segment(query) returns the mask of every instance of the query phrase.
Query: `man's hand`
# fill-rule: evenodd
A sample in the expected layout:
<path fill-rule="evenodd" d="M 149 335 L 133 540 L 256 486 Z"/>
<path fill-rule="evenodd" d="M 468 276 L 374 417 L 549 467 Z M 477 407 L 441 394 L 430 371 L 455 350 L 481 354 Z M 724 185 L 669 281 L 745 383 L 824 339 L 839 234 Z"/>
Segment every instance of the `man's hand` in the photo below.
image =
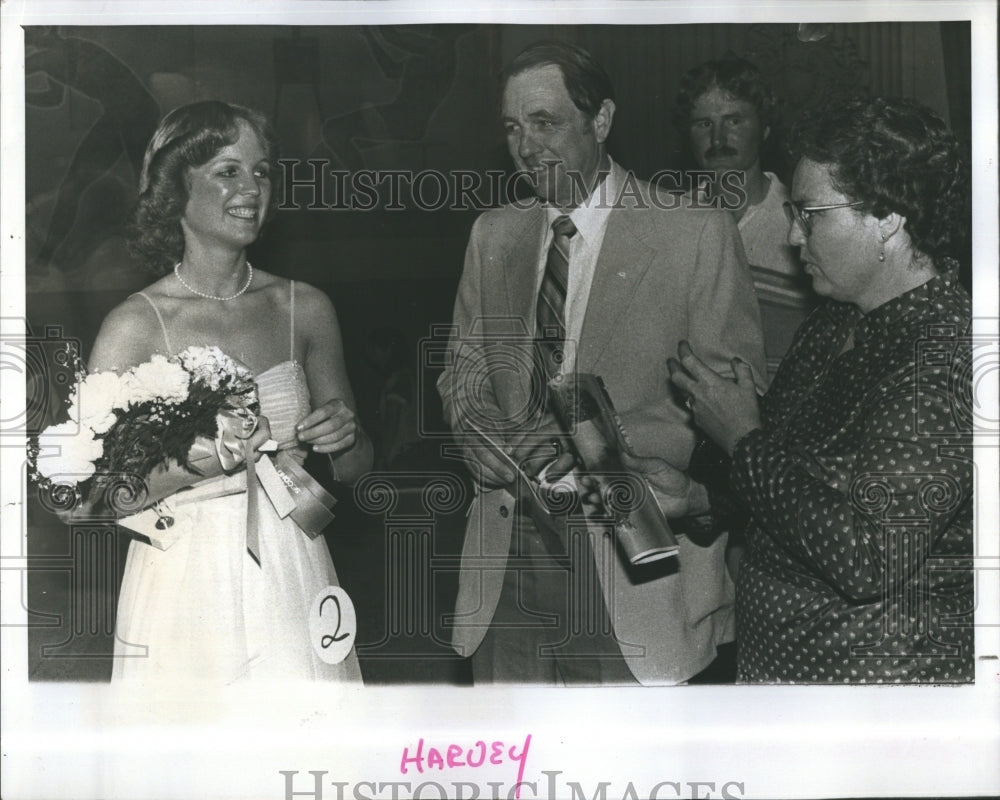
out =
<path fill-rule="evenodd" d="M 472 433 L 456 433 L 455 439 L 462 449 L 463 458 L 469 471 L 481 486 L 488 489 L 492 489 L 510 486 L 516 480 L 516 474 L 513 468 L 505 459 L 494 453 L 478 434 Z"/>
<path fill-rule="evenodd" d="M 489 441 L 482 435 L 474 431 L 456 434 L 471 472 L 485 488 L 511 487 L 517 477 L 515 464 L 530 478 L 535 478 L 548 465 L 544 475 L 547 482 L 554 482 L 573 469 L 576 464 L 576 458 L 555 418 L 548 418 L 529 432 L 503 437 L 499 434 L 489 436 Z M 507 459 L 497 452 L 497 448 L 507 455 Z"/>
<path fill-rule="evenodd" d="M 672 465 L 685 466 L 695 445 L 695 433 L 692 426 L 690 412 L 676 404 L 667 394 L 659 398 L 619 413 L 623 427 L 627 432 L 634 454 L 641 456 L 655 456 L 666 460 Z"/>
<path fill-rule="evenodd" d="M 636 457 L 623 452 L 622 463 L 625 468 L 647 480 L 652 488 L 657 492 L 657 498 L 666 518 L 677 518 L 704 513 L 709 510 L 708 496 L 704 486 L 693 481 L 683 472 L 662 459 L 654 457 Z"/>

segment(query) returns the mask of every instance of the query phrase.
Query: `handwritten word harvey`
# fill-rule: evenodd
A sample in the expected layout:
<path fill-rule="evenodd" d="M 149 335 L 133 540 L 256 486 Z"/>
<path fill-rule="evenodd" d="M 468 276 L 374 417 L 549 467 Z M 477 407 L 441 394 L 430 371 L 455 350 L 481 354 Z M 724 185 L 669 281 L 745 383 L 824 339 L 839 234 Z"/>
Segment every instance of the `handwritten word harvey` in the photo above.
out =
<path fill-rule="evenodd" d="M 403 747 L 400 765 L 400 774 L 407 774 L 412 767 L 419 773 L 434 769 L 441 770 L 467 767 L 481 768 L 487 765 L 501 765 L 505 763 L 518 764 L 516 783 L 522 782 L 531 740 L 530 733 L 525 739 L 519 753 L 517 744 L 508 745 L 500 741 L 486 742 L 478 739 L 473 746 L 467 748 L 457 744 L 449 744 L 441 749 L 434 747 L 425 747 L 425 740 L 420 738 L 412 754 L 409 747 Z"/>

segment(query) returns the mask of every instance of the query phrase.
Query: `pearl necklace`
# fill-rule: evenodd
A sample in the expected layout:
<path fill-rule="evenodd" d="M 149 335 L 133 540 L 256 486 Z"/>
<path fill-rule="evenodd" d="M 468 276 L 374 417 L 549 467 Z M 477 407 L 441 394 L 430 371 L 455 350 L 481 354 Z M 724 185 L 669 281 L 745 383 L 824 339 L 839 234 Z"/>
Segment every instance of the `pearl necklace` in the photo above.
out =
<path fill-rule="evenodd" d="M 198 290 L 189 285 L 181 276 L 179 270 L 182 262 L 177 262 L 174 267 L 173 271 L 179 282 L 189 291 L 194 294 L 207 299 L 225 302 L 235 299 L 245 293 L 249 288 L 253 279 L 253 268 L 248 260 L 246 263 L 248 274 L 245 284 L 236 293 L 226 297 L 217 296 L 205 293 Z"/>

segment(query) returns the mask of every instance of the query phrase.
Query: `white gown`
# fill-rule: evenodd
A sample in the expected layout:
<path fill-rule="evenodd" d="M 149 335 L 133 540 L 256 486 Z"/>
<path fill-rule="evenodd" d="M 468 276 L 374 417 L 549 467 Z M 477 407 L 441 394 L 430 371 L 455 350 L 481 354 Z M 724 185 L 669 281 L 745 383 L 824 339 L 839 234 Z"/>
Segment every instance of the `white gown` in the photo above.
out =
<path fill-rule="evenodd" d="M 130 545 L 118 604 L 113 679 L 194 679 L 226 684 L 246 678 L 361 681 L 360 669 L 353 648 L 346 660 L 331 666 L 318 657 L 309 634 L 309 612 L 315 598 L 325 587 L 339 583 L 324 537 L 310 538 L 290 517 L 280 518 L 258 484 L 251 489 L 258 492 L 260 566 L 246 549 L 246 471 L 234 475 L 210 479 L 165 499 L 175 521 L 165 535 L 166 550 L 135 540 Z M 279 442 L 294 440 L 294 424 L 311 410 L 304 371 L 296 361 L 281 362 L 257 376 L 261 410 L 269 421 L 273 439 Z M 291 452 L 303 461 L 305 452 L 298 449 Z"/>

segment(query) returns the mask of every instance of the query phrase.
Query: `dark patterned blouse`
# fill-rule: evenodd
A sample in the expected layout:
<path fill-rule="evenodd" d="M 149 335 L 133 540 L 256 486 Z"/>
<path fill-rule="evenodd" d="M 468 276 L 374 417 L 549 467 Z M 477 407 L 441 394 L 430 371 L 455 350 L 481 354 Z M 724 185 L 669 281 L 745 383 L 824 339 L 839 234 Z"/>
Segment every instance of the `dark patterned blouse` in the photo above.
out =
<path fill-rule="evenodd" d="M 746 435 L 734 449 L 733 488 L 752 511 L 747 551 L 740 568 L 737 602 L 739 679 L 744 682 L 939 682 L 968 682 L 974 679 L 973 637 L 971 384 L 970 299 L 952 270 L 864 315 L 853 305 L 828 300 L 805 321 L 762 403 L 763 428 Z"/>

